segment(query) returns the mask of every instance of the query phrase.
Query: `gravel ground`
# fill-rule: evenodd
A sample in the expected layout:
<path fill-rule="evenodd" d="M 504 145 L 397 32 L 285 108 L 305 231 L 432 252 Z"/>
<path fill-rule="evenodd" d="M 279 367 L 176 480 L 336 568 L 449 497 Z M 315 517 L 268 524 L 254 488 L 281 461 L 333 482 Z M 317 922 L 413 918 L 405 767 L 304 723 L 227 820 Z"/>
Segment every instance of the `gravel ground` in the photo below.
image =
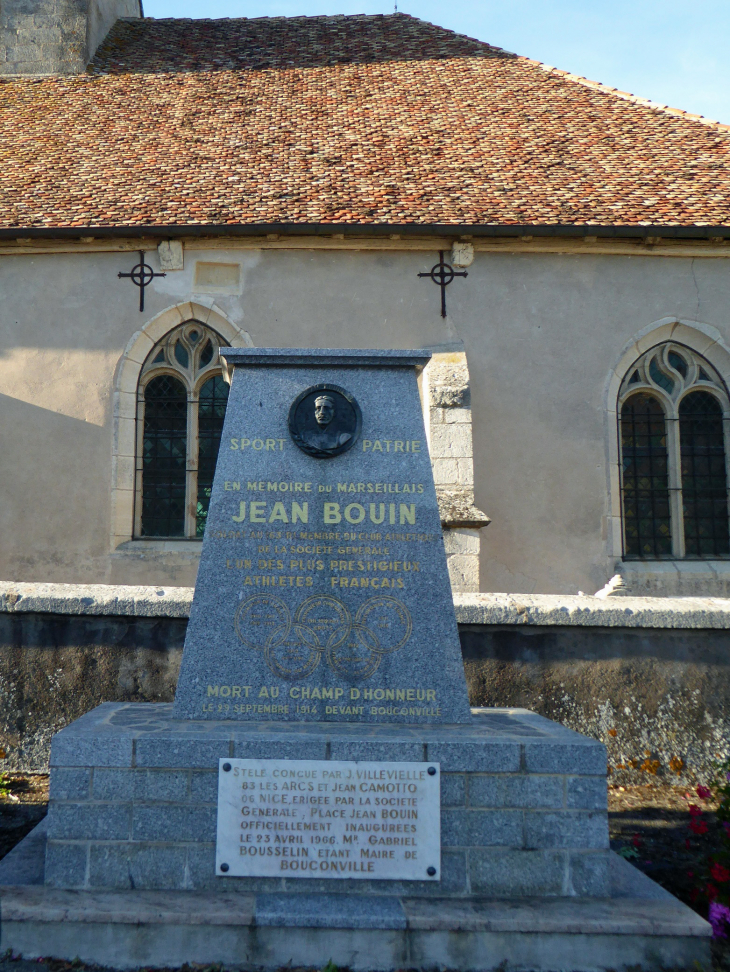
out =
<path fill-rule="evenodd" d="M 656 784 L 652 786 L 609 786 L 609 829 L 612 849 L 622 854 L 651 878 L 706 917 L 703 907 L 693 905 L 690 897 L 691 885 L 687 872 L 699 870 L 708 846 L 707 838 L 700 840 L 689 831 L 689 803 L 700 803 L 694 793 L 684 788 Z M 0 798 L 0 859 L 35 826 L 46 813 L 48 796 L 48 775 L 30 774 L 7 774 L 10 794 Z M 7 957 L 0 958 L 0 972 L 67 972 L 92 968 L 80 964 L 49 960 L 45 962 L 18 960 Z M 714 944 L 713 972 L 730 972 L 730 942 Z M 720 831 L 709 803 L 702 803 L 710 829 L 709 837 Z M 196 966 L 189 972 L 219 972 L 219 966 Z M 280 972 L 305 972 L 288 967 Z M 703 972 L 697 964 L 690 972 Z M 331 965 L 325 972 L 338 972 Z"/>

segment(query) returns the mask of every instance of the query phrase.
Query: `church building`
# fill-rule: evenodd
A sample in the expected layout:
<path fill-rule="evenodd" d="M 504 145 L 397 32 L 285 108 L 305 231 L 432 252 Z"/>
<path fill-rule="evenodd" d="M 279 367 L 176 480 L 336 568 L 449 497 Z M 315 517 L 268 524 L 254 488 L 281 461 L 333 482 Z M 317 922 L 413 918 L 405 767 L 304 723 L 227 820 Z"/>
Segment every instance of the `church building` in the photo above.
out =
<path fill-rule="evenodd" d="M 218 450 L 228 388 L 218 354 L 221 347 L 428 349 L 434 356 L 419 379 L 454 590 L 532 593 L 594 593 L 617 573 L 633 594 L 730 596 L 730 127 L 611 88 L 399 13 L 392 15 L 201 20 L 145 18 L 139 0 L 2 0 L 0 27 L 0 569 L 1 580 L 188 586 L 194 582 Z"/>

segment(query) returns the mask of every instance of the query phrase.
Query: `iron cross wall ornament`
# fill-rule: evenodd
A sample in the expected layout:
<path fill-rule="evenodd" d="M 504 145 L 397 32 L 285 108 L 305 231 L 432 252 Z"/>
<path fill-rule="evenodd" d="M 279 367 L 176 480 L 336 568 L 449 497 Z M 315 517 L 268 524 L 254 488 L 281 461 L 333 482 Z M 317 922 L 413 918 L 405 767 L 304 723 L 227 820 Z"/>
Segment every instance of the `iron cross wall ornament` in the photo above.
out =
<path fill-rule="evenodd" d="M 149 285 L 154 277 L 165 277 L 167 273 L 161 272 L 154 272 L 149 264 L 145 264 L 144 251 L 139 251 L 140 262 L 133 267 L 132 271 L 127 273 L 123 272 L 118 273 L 118 278 L 131 278 L 132 282 L 139 288 L 140 294 L 140 299 L 139 308 L 140 312 L 144 312 L 144 293 L 145 287 Z"/>
<path fill-rule="evenodd" d="M 453 281 L 454 277 L 468 277 L 467 271 L 455 271 L 451 265 L 444 261 L 444 251 L 439 251 L 439 261 L 429 272 L 423 273 L 418 273 L 418 277 L 428 277 L 441 288 L 441 314 L 442 318 L 446 318 L 446 287 Z"/>

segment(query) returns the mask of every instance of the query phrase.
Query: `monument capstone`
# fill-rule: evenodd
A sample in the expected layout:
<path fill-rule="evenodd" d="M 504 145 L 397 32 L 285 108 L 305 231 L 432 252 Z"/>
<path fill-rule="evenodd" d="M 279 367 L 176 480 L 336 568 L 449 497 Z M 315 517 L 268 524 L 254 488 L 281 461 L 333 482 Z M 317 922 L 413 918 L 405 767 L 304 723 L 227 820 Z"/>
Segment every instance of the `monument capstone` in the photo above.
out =
<path fill-rule="evenodd" d="M 373 722 L 456 723 L 471 719 L 416 373 L 430 358 L 422 352 L 246 350 L 222 350 L 232 380 L 174 710 L 177 718 L 369 723 Z"/>

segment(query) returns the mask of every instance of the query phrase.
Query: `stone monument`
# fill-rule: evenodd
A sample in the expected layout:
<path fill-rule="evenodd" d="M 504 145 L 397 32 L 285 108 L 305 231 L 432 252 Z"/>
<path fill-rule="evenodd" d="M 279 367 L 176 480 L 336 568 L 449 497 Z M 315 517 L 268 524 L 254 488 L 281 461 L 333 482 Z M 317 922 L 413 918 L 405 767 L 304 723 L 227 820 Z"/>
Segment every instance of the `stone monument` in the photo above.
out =
<path fill-rule="evenodd" d="M 221 352 L 233 376 L 200 565 L 174 707 L 175 718 L 349 723 L 465 723 L 471 717 L 416 376 L 430 356 L 415 352 L 296 352 L 255 350 Z"/>
<path fill-rule="evenodd" d="M 680 966 L 708 958 L 707 924 L 608 851 L 605 747 L 528 711 L 469 708 L 418 389 L 418 371 L 429 358 L 423 351 L 223 350 L 232 383 L 175 704 L 103 704 L 54 736 L 43 887 L 1 889 L 0 945 L 31 957 L 48 955 L 122 967 L 200 962 L 266 968 L 335 964 L 352 968 L 583 969 Z"/>

